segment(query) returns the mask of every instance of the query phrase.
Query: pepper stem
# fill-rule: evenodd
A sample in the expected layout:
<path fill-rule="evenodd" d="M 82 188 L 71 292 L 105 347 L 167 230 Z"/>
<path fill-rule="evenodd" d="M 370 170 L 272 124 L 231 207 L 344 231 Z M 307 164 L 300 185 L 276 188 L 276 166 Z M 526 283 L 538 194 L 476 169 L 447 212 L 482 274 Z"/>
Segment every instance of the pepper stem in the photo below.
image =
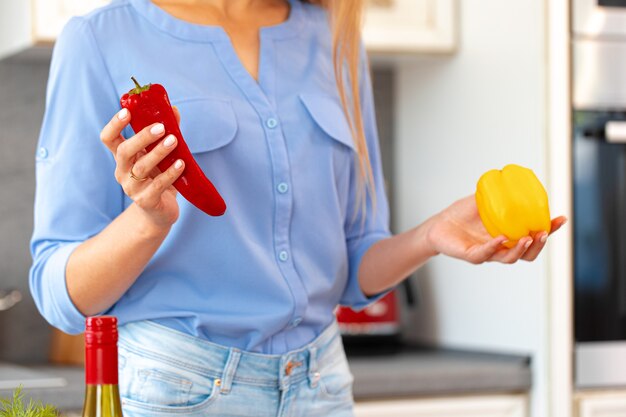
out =
<path fill-rule="evenodd" d="M 134 88 L 129 91 L 129 94 L 140 94 L 144 92 L 149 90 L 151 86 L 151 84 L 150 84 L 143 86 L 140 85 L 134 76 L 131 76 L 131 80 L 135 83 L 136 88 Z"/>

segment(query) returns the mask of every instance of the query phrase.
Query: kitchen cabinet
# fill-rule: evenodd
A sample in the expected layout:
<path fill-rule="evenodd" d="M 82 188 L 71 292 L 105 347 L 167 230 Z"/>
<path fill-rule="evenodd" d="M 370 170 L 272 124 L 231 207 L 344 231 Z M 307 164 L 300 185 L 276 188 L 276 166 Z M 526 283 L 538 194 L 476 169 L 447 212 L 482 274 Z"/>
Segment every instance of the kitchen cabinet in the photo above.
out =
<path fill-rule="evenodd" d="M 108 4 L 111 0 L 33 0 L 33 34 L 35 42 L 47 42 L 54 41 L 68 20 L 73 16 L 85 14 L 94 9 Z"/>
<path fill-rule="evenodd" d="M 456 46 L 456 0 L 366 0 L 367 7 L 363 37 L 368 50 L 377 53 L 441 53 L 452 52 Z M 34 26 L 33 30 L 35 41 L 53 41 L 71 16 L 80 15 L 107 4 L 111 0 L 34 0 Z"/>
<path fill-rule="evenodd" d="M 626 415 L 626 391 L 596 391 L 592 392 L 580 392 L 575 395 L 575 417 L 614 417 Z"/>
<path fill-rule="evenodd" d="M 386 54 L 395 53 L 406 54 L 429 53 L 453 53 L 457 45 L 457 0 L 367 0 L 367 5 L 363 35 L 364 42 L 369 52 Z"/>
<path fill-rule="evenodd" d="M 515 395 L 472 396 L 460 397 L 430 398 L 359 402 L 355 406 L 355 417 L 430 417 L 434 416 L 441 417 L 528 417 L 528 400 L 526 395 Z"/>

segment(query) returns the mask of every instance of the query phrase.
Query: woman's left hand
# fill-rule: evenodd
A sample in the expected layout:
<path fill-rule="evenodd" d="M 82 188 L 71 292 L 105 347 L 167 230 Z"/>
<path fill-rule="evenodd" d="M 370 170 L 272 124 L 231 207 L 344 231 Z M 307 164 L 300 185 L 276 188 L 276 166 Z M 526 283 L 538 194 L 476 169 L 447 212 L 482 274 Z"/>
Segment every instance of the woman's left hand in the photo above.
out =
<path fill-rule="evenodd" d="M 508 240 L 505 236 L 491 237 L 485 228 L 479 216 L 474 194 L 456 202 L 430 220 L 432 222 L 428 231 L 428 238 L 432 248 L 436 253 L 440 253 L 476 264 L 487 262 L 498 262 L 512 264 L 519 260 L 534 261 L 545 246 L 549 233 L 543 232 L 520 239 L 515 247 L 510 249 L 502 245 Z M 558 230 L 568 220 L 561 215 L 551 221 L 551 234 Z"/>

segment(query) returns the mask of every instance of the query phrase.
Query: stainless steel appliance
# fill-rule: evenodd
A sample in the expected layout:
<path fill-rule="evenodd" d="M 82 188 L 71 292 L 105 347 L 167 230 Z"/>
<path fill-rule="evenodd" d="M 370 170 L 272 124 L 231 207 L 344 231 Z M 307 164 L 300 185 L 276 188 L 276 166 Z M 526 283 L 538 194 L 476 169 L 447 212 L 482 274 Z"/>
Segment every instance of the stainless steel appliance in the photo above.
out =
<path fill-rule="evenodd" d="M 626 0 L 572 0 L 573 106 L 574 133 L 573 142 L 574 203 L 575 347 L 575 382 L 577 387 L 626 386 Z"/>

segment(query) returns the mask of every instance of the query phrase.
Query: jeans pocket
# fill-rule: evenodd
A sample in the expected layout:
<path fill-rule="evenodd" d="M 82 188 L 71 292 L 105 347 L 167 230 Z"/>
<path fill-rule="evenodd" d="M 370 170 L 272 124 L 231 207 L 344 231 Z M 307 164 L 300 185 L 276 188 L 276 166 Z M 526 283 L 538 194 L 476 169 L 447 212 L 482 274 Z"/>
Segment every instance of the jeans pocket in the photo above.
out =
<path fill-rule="evenodd" d="M 319 383 L 320 391 L 324 397 L 331 398 L 351 398 L 354 378 L 349 368 L 348 362 L 340 340 L 332 343 L 332 347 L 327 351 L 321 359 L 319 365 L 320 378 Z"/>
<path fill-rule="evenodd" d="M 193 383 L 189 380 L 179 375 L 157 369 L 140 369 L 138 372 L 140 383 L 140 388 L 138 392 L 138 399 L 146 403 L 154 403 L 172 406 L 183 406 L 190 405 L 190 394 Z"/>
<path fill-rule="evenodd" d="M 349 371 L 347 372 L 330 372 L 322 373 L 319 384 L 321 393 L 326 397 L 333 398 L 339 398 L 352 397 L 353 377 Z"/>
<path fill-rule="evenodd" d="M 124 357 L 124 365 L 120 373 L 120 392 L 122 397 L 124 410 L 128 409 L 136 414 L 149 413 L 181 414 L 192 413 L 209 406 L 219 394 L 219 387 L 215 384 L 216 378 L 198 374 L 182 367 L 178 367 L 166 358 L 158 358 L 153 355 L 139 354 L 120 348 L 120 357 Z"/>
<path fill-rule="evenodd" d="M 139 416 L 154 416 L 158 415 L 167 416 L 177 415 L 192 416 L 199 416 L 204 415 L 205 411 L 215 400 L 219 393 L 219 387 L 213 383 L 210 394 L 206 396 L 198 403 L 191 405 L 173 405 L 163 404 L 162 400 L 150 402 L 143 401 L 130 397 L 122 397 L 122 403 L 124 415 Z"/>

